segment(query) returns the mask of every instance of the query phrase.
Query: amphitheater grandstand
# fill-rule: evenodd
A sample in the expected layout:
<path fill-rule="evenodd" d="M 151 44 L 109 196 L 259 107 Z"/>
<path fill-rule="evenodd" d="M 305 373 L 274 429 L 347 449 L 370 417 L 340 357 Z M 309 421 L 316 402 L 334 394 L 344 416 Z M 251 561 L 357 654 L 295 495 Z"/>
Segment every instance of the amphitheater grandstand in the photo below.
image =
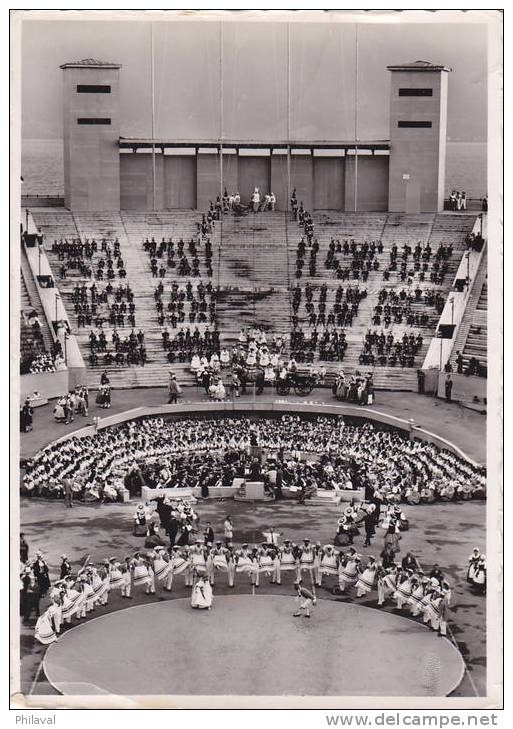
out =
<path fill-rule="evenodd" d="M 413 390 L 417 387 L 416 370 L 420 367 L 437 322 L 437 313 L 433 307 L 415 303 L 413 308 L 430 314 L 427 326 L 411 327 L 404 322 L 386 327 L 374 326 L 372 318 L 382 288 L 390 294 L 417 289 L 434 291 L 446 298 L 465 249 L 465 239 L 474 226 L 475 214 L 420 214 L 315 212 L 313 218 L 318 249 L 315 272 L 308 267 L 309 247 L 305 248 L 304 276 L 296 277 L 296 252 L 304 233 L 299 224 L 284 213 L 225 214 L 208 236 L 212 244 L 213 275 L 208 278 L 204 264 L 200 264 L 200 277 L 180 276 L 175 268 L 167 268 L 163 276 L 153 276 L 144 241 L 172 238 L 175 244 L 182 238 L 186 250 L 189 240 L 197 241 L 200 261 L 204 255 L 205 241 L 199 234 L 201 212 L 193 211 L 71 213 L 66 210 L 32 209 L 35 223 L 44 235 L 46 252 L 85 361 L 90 362 L 89 334 L 92 327 L 78 327 L 71 297 L 75 285 L 96 281 L 99 290 L 107 284 L 97 280 L 97 263 L 102 254 L 100 241 L 118 241 L 128 283 L 134 292 L 135 328 L 127 323 L 117 329 L 121 337 L 128 336 L 132 328 L 144 331 L 147 360 L 143 366 L 112 365 L 105 367 L 102 360 L 88 369 L 88 383 L 94 387 L 99 383 L 100 374 L 106 368 L 114 387 L 166 385 L 169 371 L 153 292 L 161 279 L 166 293 L 174 282 L 184 287 L 188 280 L 194 286 L 211 281 L 217 297 L 216 320 L 210 324 L 219 328 L 222 347 L 234 344 L 242 326 L 254 326 L 283 337 L 288 342 L 293 327 L 292 290 L 298 286 L 326 287 L 328 305 L 333 302 L 337 288 L 357 287 L 366 293 L 350 326 L 345 328 L 347 347 L 343 362 L 325 362 L 328 372 L 341 365 L 349 372 L 367 366 L 358 361 L 368 329 L 391 331 L 397 340 L 405 333 L 422 333 L 423 344 L 412 367 L 372 367 L 377 388 Z M 379 247 L 374 257 L 378 267 L 369 271 L 365 281 L 351 269 L 347 280 L 341 280 L 324 265 L 331 241 L 356 246 L 373 243 Z M 55 242 L 78 239 L 97 242 L 97 250 L 91 257 L 92 277 L 84 277 L 77 269 L 69 269 L 63 279 Z M 400 270 L 391 270 L 387 281 L 383 279 L 395 244 L 400 262 L 404 246 L 432 248 L 423 281 L 409 256 L 406 277 L 400 275 Z M 443 281 L 433 282 L 430 277 L 439 244 L 452 247 Z M 173 369 L 182 382 L 193 382 L 188 363 L 174 364 Z M 300 308 L 297 324 L 307 335 L 312 329 Z M 350 267 L 351 257 L 338 253 L 342 266 Z M 196 327 L 186 320 L 177 328 Z M 208 322 L 197 324 L 201 334 Z M 120 282 L 117 276 L 111 282 L 115 288 Z M 319 363 L 317 353 L 313 362 Z"/>

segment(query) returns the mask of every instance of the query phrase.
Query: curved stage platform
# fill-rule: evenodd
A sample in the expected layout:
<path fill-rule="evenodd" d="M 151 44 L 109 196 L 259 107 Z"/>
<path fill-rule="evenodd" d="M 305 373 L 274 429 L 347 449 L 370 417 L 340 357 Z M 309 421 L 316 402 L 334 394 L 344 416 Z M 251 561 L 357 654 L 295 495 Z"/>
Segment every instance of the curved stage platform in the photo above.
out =
<path fill-rule="evenodd" d="M 294 597 L 259 595 L 216 597 L 211 611 L 192 611 L 188 599 L 179 599 L 124 609 L 92 620 L 68 631 L 45 653 L 44 668 L 47 678 L 60 693 L 68 695 L 206 695 L 267 696 L 441 696 L 450 694 L 461 682 L 464 671 L 463 659 L 452 643 L 414 621 L 379 610 L 327 600 L 318 600 L 311 619 L 291 617 L 297 605 Z"/>

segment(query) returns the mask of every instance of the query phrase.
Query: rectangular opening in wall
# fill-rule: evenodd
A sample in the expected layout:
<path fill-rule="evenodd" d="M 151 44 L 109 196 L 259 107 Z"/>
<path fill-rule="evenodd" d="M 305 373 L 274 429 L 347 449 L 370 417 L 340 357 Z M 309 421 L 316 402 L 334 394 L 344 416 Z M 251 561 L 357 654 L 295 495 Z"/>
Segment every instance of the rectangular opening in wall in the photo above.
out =
<path fill-rule="evenodd" d="M 77 93 L 111 93 L 111 85 L 96 85 L 82 84 L 78 84 L 76 88 Z"/>
<path fill-rule="evenodd" d="M 432 122 L 430 121 L 398 121 L 398 128 L 432 128 Z"/>
<path fill-rule="evenodd" d="M 424 96 L 425 97 L 431 97 L 433 94 L 433 88 L 399 88 L 399 96 L 414 97 Z"/>
<path fill-rule="evenodd" d="M 111 125 L 111 118 L 77 118 L 77 124 L 82 125 Z"/>

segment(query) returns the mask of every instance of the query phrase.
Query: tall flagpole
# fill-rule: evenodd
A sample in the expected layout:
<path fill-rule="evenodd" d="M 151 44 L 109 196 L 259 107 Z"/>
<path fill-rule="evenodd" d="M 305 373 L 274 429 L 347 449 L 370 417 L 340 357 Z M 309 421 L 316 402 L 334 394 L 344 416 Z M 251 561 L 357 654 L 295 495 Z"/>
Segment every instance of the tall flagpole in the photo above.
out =
<path fill-rule="evenodd" d="M 219 67 L 220 104 L 219 135 L 220 144 L 219 148 L 220 154 L 220 196 L 222 202 L 223 196 L 223 145 L 224 123 L 224 93 L 223 70 L 223 22 L 220 20 L 219 29 L 219 39 L 220 49 L 219 60 L 220 58 Z M 221 222 L 222 220 L 222 214 L 221 216 Z"/>
<path fill-rule="evenodd" d="M 354 180 L 354 211 L 357 212 L 358 179 L 358 23 L 355 26 L 355 101 L 354 124 L 355 148 Z"/>
<path fill-rule="evenodd" d="M 290 23 L 287 23 L 287 209 L 287 219 L 288 217 L 291 191 L 290 188 L 291 164 L 291 150 L 290 141 L 291 128 L 290 109 L 291 105 L 290 72 L 290 54 L 291 50 L 290 41 Z"/>
<path fill-rule="evenodd" d="M 154 43 L 153 22 L 150 23 L 151 37 L 151 62 L 150 66 L 151 72 L 151 125 L 152 147 L 152 208 L 154 212 L 156 209 L 156 170 L 155 147 L 155 96 L 154 73 Z"/>

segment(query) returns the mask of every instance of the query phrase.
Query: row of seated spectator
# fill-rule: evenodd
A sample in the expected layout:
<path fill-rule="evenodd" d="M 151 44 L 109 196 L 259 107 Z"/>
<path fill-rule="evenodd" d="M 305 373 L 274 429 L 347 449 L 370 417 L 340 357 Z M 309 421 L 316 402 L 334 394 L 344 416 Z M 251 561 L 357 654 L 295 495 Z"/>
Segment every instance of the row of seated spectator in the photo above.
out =
<path fill-rule="evenodd" d="M 308 260 L 309 274 L 312 277 L 316 275 L 317 260 L 317 256 L 319 249 L 319 244 L 317 240 L 308 239 L 309 261 Z M 296 278 L 301 278 L 303 274 L 302 270 L 305 264 L 306 251 L 307 245 L 303 236 L 299 242 L 296 254 Z"/>
<path fill-rule="evenodd" d="M 442 285 L 449 270 L 449 261 L 453 254 L 453 245 L 440 243 L 433 257 L 433 251 L 428 242 L 424 247 L 419 241 L 414 249 L 408 244 L 403 244 L 401 256 L 399 258 L 399 250 L 396 243 L 390 248 L 390 263 L 388 267 L 383 273 L 383 280 L 388 281 L 392 273 L 398 272 L 401 282 L 408 281 L 409 286 L 417 275 L 420 282 L 424 281 L 429 271 L 429 280 L 434 284 Z M 411 255 L 413 261 L 409 261 Z"/>
<path fill-rule="evenodd" d="M 367 281 L 370 272 L 379 270 L 380 264 L 377 258 L 375 257 L 377 249 L 370 247 L 363 251 L 358 247 L 352 255 L 349 264 L 345 259 L 343 266 L 337 256 L 335 251 L 329 250 L 325 260 L 325 266 L 328 270 L 332 270 L 338 279 L 345 280 L 353 279 L 358 280 Z"/>
<path fill-rule="evenodd" d="M 396 339 L 394 335 L 390 332 L 386 335 L 383 331 L 369 330 L 365 336 L 363 349 L 359 357 L 359 364 L 387 366 L 393 367 L 399 365 L 402 367 L 411 367 L 415 366 L 415 358 L 421 349 L 423 342 L 423 337 L 419 332 L 416 337 L 413 333 L 409 334 L 404 333 L 402 339 Z"/>
<path fill-rule="evenodd" d="M 125 316 L 129 326 L 136 327 L 136 307 L 133 292 L 129 285 L 124 286 L 121 284 L 115 289 L 109 281 L 108 288 L 101 290 L 94 284 L 89 287 L 85 284 L 75 286 L 71 294 L 74 310 L 77 317 L 77 324 L 79 328 L 93 325 L 100 327 L 105 324 L 121 327 L 125 326 Z M 113 301 L 109 301 L 110 297 Z"/>
<path fill-rule="evenodd" d="M 83 242 L 79 239 L 65 240 L 55 241 L 52 246 L 53 252 L 57 254 L 59 260 L 63 262 L 59 271 L 61 279 L 65 279 L 70 271 L 77 271 L 86 278 L 92 278 L 94 272 L 91 264 L 94 255 L 98 250 L 96 239 L 87 239 Z M 121 278 L 126 278 L 126 269 L 121 255 L 119 239 L 115 239 L 112 245 L 108 239 L 103 238 L 101 242 L 100 257 L 96 262 L 96 279 L 101 280 L 105 279 L 112 280 L 117 276 Z"/>
<path fill-rule="evenodd" d="M 114 349 L 113 351 L 108 350 L 109 341 L 104 330 L 100 328 L 98 332 L 92 330 L 89 335 L 89 342 L 91 350 L 89 357 L 89 361 L 92 366 L 97 366 L 99 363 L 98 353 L 105 353 L 103 360 L 105 364 L 110 364 L 115 363 L 119 365 L 139 365 L 144 366 L 147 360 L 147 356 L 145 344 L 144 334 L 141 330 L 136 334 L 133 328 L 128 336 L 124 337 L 120 336 L 116 329 L 113 329 L 110 340 Z"/>
<path fill-rule="evenodd" d="M 197 326 L 192 333 L 188 326 L 186 329 L 181 329 L 172 338 L 167 328 L 165 328 L 161 331 L 163 348 L 167 353 L 167 358 L 169 362 L 177 361 L 181 363 L 190 361 L 194 354 L 210 357 L 214 352 L 219 353 L 220 349 L 220 341 L 218 329 L 211 330 L 207 327 L 201 334 Z"/>
<path fill-rule="evenodd" d="M 422 303 L 430 307 L 434 307 L 439 315 L 442 313 L 445 303 L 445 299 L 439 290 L 431 289 L 422 289 L 418 286 L 413 290 L 411 289 L 407 290 L 403 288 L 399 291 L 392 289 L 382 288 L 378 294 L 378 300 L 379 304 L 389 303 L 390 304 L 398 304 L 405 303 L 409 304 Z"/>
<path fill-rule="evenodd" d="M 309 362 L 313 361 L 313 355 L 316 350 L 321 361 L 343 361 L 347 347 L 346 336 L 344 331 L 332 330 L 333 331 L 325 330 L 321 335 L 314 329 L 308 338 L 301 329 L 291 331 L 290 342 L 291 356 L 298 361 L 305 362 Z"/>
<path fill-rule="evenodd" d="M 154 291 L 155 307 L 157 312 L 159 326 L 164 326 L 167 322 L 173 329 L 187 320 L 190 324 L 199 323 L 207 323 L 214 324 L 216 320 L 216 302 L 217 294 L 210 282 L 205 286 L 201 280 L 195 289 L 189 280 L 185 286 L 180 287 L 177 282 L 173 282 L 169 294 L 169 299 L 167 303 L 162 299 L 166 292 L 161 280 Z"/>
<path fill-rule="evenodd" d="M 318 325 L 343 327 L 352 325 L 353 318 L 357 316 L 360 301 L 367 297 L 367 290 L 349 286 L 345 290 L 340 284 L 330 298 L 335 300 L 327 309 L 328 294 L 333 290 L 329 290 L 327 284 L 323 283 L 319 288 L 319 295 L 316 309 L 313 296 L 316 289 L 308 282 L 304 290 L 298 286 L 292 289 L 292 326 L 294 330 L 299 324 L 298 314 L 304 294 L 304 308 L 308 316 L 309 325 L 314 327 Z"/>
<path fill-rule="evenodd" d="M 191 259 L 190 262 L 185 251 L 185 243 L 182 238 L 177 242 L 176 251 L 174 242 L 171 237 L 167 241 L 164 237 L 158 245 L 154 239 L 149 240 L 146 238 L 143 242 L 143 247 L 149 255 L 152 274 L 154 278 L 165 277 L 168 269 L 180 276 L 187 276 L 200 277 L 200 262 L 198 244 L 192 237 L 188 242 L 188 252 Z M 213 276 L 212 261 L 213 254 L 210 239 L 206 238 L 204 249 L 204 264 L 208 277 Z M 164 254 L 167 258 L 167 268 L 164 262 Z"/>

